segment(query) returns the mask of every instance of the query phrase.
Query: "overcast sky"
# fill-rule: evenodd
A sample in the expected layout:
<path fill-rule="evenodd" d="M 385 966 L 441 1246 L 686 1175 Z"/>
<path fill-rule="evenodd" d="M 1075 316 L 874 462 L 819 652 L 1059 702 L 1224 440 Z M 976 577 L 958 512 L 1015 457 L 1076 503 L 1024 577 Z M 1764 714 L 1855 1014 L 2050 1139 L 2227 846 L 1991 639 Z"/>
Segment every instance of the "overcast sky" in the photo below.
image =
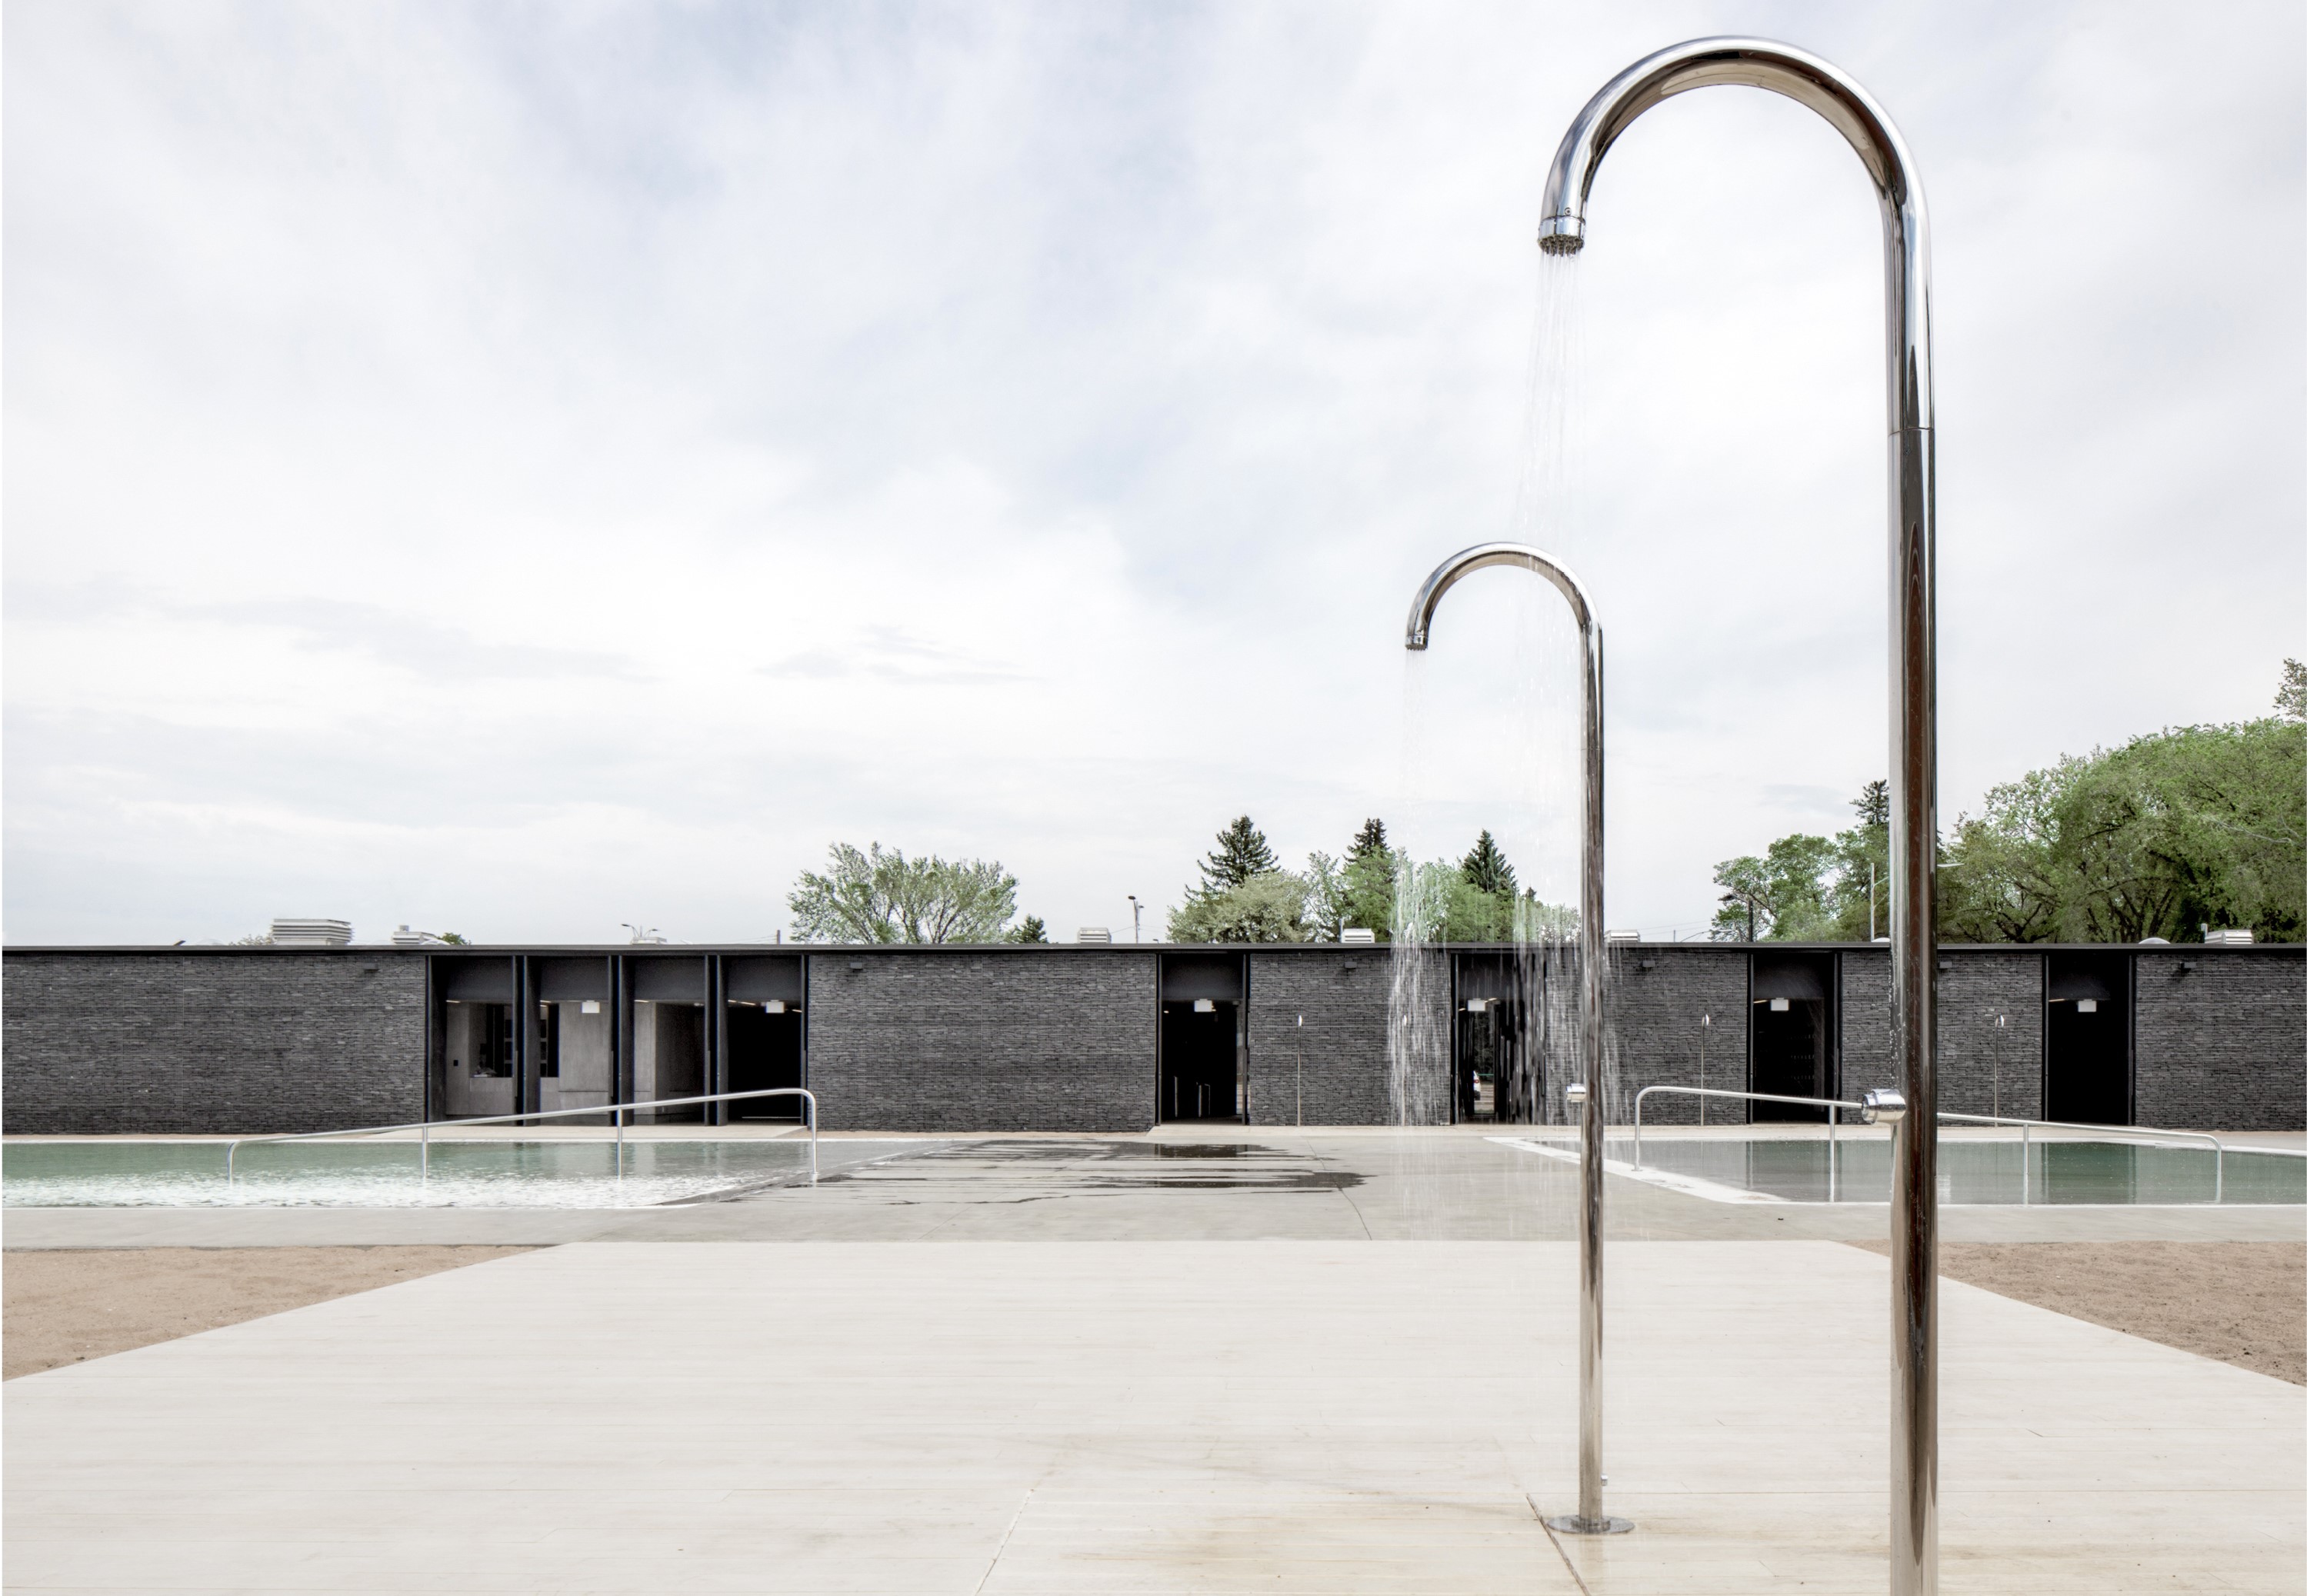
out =
<path fill-rule="evenodd" d="M 2282 656 L 2307 654 L 2303 11 L 2294 4 L 888 5 L 138 4 L 11 0 L 4 29 L 5 936 L 14 943 L 231 940 L 296 914 L 527 941 L 617 941 L 634 920 L 682 940 L 766 939 L 788 922 L 785 893 L 836 838 L 1003 860 L 1059 937 L 1174 902 L 1218 827 L 1247 810 L 1293 865 L 1379 814 L 1422 856 L 1458 855 L 1488 824 L 1533 886 L 1570 899 L 1569 639 L 1550 588 L 1499 571 L 1452 594 L 1426 657 L 1403 656 L 1402 616 L 1427 570 L 1472 541 L 1538 536 L 1581 570 L 1609 636 L 1610 924 L 1691 934 L 1713 909 L 1712 865 L 1791 829 L 1832 830 L 1888 761 L 1880 226 L 1859 163 L 1810 112 L 1758 91 L 1709 90 L 1654 110 L 1609 155 L 1580 260 L 1543 264 L 1532 243 L 1545 167 L 1571 115 L 1617 69 L 1669 41 L 1737 30 L 1793 40 L 1851 70 L 1899 121 L 1925 175 L 1936 236 L 1943 812 L 2028 768 L 2162 726 L 2267 713 Z"/>

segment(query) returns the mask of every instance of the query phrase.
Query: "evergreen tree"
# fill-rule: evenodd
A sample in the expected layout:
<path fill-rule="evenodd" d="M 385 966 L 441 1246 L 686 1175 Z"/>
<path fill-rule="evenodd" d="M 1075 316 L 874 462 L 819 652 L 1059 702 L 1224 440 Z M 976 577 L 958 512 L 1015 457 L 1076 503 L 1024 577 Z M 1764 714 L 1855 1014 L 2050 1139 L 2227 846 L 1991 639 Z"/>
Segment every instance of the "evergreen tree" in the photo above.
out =
<path fill-rule="evenodd" d="M 1857 814 L 1859 828 L 1887 828 L 1889 821 L 1889 796 L 1887 780 L 1878 779 L 1865 784 L 1857 798 L 1852 801 L 1850 805 Z"/>
<path fill-rule="evenodd" d="M 1515 874 L 1489 831 L 1486 828 L 1481 831 L 1474 846 L 1460 862 L 1460 870 L 1468 883 L 1481 892 L 1512 897 L 1516 888 Z"/>
<path fill-rule="evenodd" d="M 1219 894 L 1240 886 L 1256 876 L 1276 870 L 1280 862 L 1265 837 L 1246 813 L 1217 835 L 1217 848 L 1200 863 L 1204 894 Z"/>
<path fill-rule="evenodd" d="M 1382 940 L 1391 940 L 1395 905 L 1396 879 L 1403 862 L 1390 847 L 1383 820 L 1372 817 L 1359 829 L 1343 861 L 1342 871 L 1344 902 L 1342 919 L 1344 925 L 1370 929 Z"/>

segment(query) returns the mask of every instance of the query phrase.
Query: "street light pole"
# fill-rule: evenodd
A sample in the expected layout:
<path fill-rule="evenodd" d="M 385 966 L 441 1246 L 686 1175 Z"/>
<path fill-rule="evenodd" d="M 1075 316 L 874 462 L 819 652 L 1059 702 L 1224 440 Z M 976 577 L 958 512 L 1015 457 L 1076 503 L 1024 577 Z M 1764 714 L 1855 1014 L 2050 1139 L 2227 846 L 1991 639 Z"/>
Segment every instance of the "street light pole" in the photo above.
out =
<path fill-rule="evenodd" d="M 1125 895 L 1133 906 L 1133 943 L 1142 942 L 1142 905 L 1134 894 Z"/>

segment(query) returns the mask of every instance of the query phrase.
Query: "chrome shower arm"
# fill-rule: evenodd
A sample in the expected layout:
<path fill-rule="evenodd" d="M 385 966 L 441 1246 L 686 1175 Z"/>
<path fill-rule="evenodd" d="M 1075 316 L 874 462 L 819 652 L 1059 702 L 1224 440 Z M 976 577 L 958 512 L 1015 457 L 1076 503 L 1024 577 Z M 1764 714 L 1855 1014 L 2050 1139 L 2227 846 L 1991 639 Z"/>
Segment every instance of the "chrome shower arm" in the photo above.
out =
<path fill-rule="evenodd" d="M 1934 1596 L 1938 1587 L 1935 1042 L 1936 933 L 1935 501 L 1928 222 L 1922 188 L 1902 137 L 1871 96 L 1831 64 L 1792 47 L 1752 38 L 1711 38 L 1678 44 L 1638 61 L 1610 81 L 1577 115 L 1558 150 L 1546 185 L 1539 245 L 1550 254 L 1574 254 L 1584 247 L 1587 197 L 1603 156 L 1634 119 L 1673 94 L 1722 83 L 1768 89 L 1811 107 L 1844 134 L 1876 187 L 1884 239 L 1890 479 L 1891 1003 L 1896 1055 L 1909 1113 L 1894 1138 L 1891 1221 L 1893 1338 L 1891 1567 L 1892 1596 Z"/>
<path fill-rule="evenodd" d="M 1468 574 L 1495 565 L 1527 570 L 1548 580 L 1571 605 L 1580 632 L 1582 792 L 1580 871 L 1579 934 L 1582 1018 L 1579 1051 L 1582 1079 L 1571 1096 L 1581 1115 L 1579 1510 L 1571 1524 L 1582 1532 L 1618 1532 L 1632 1526 L 1605 1514 L 1602 1497 L 1605 1055 L 1604 755 L 1602 636 L 1582 584 L 1562 564 L 1534 546 L 1502 542 L 1476 545 L 1445 560 L 1423 584 L 1411 606 L 1404 641 L 1408 650 L 1426 650 L 1433 615 L 1443 595 Z"/>
<path fill-rule="evenodd" d="M 1429 576 L 1414 598 L 1406 631 L 1405 646 L 1411 650 L 1425 650 L 1433 616 L 1441 598 L 1454 585 L 1476 571 L 1493 566 L 1513 566 L 1531 571 L 1551 582 L 1570 604 L 1582 639 L 1594 631 L 1591 608 L 1582 583 L 1568 570 L 1540 551 L 1524 545 L 1500 542 L 1474 545 L 1449 558 Z"/>
<path fill-rule="evenodd" d="M 1890 424 L 1892 430 L 1933 425 L 1927 213 L 1921 184 L 1901 134 L 1872 97 L 1830 63 L 1790 46 L 1753 38 L 1712 38 L 1681 43 L 1638 61 L 1606 84 L 1577 115 L 1557 150 L 1544 189 L 1539 243 L 1548 253 L 1575 253 L 1583 247 L 1588 197 L 1603 156 L 1639 116 L 1673 95 L 1715 85 L 1750 86 L 1776 92 L 1812 108 L 1845 137 L 1867 170 L 1882 208 L 1885 248 Z"/>

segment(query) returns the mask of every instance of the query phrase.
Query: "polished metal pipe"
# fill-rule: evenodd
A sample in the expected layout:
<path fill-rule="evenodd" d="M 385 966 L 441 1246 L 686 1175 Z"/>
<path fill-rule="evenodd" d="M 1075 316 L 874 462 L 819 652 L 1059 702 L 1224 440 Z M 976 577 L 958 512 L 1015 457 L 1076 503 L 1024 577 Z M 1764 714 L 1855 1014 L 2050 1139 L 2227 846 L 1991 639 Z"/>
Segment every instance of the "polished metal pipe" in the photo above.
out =
<path fill-rule="evenodd" d="M 1929 1596 L 1937 1590 L 1936 1134 L 1934 1063 L 1935 909 L 1934 497 L 1928 224 L 1922 188 L 1901 135 L 1866 91 L 1830 63 L 1781 43 L 1745 38 L 1713 38 L 1679 44 L 1640 60 L 1612 79 L 1577 116 L 1557 151 L 1546 188 L 1539 244 L 1548 253 L 1571 254 L 1583 248 L 1588 196 L 1603 155 L 1638 116 L 1672 95 L 1721 83 L 1768 89 L 1811 107 L 1843 134 L 1865 167 L 1877 192 L 1884 237 L 1891 487 L 1891 866 L 1893 1029 L 1908 1113 L 1895 1131 L 1891 1211 L 1893 1338 L 1891 1588 L 1895 1596 Z"/>
<path fill-rule="evenodd" d="M 1526 569 L 1548 579 L 1569 603 L 1581 637 L 1581 686 L 1583 792 L 1580 891 L 1580 960 L 1582 1003 L 1580 1056 L 1582 1078 L 1572 1098 L 1582 1104 L 1579 1506 L 1576 1515 L 1548 1521 L 1557 1529 L 1585 1533 L 1612 1533 L 1633 1528 L 1627 1521 L 1607 1518 L 1602 1506 L 1602 1456 L 1604 1062 L 1604 758 L 1602 638 L 1584 588 L 1566 568 L 1537 548 L 1513 543 L 1488 543 L 1465 549 L 1442 563 L 1423 584 L 1411 608 L 1405 639 L 1409 650 L 1424 651 L 1436 608 L 1445 592 L 1472 571 L 1497 565 Z"/>

